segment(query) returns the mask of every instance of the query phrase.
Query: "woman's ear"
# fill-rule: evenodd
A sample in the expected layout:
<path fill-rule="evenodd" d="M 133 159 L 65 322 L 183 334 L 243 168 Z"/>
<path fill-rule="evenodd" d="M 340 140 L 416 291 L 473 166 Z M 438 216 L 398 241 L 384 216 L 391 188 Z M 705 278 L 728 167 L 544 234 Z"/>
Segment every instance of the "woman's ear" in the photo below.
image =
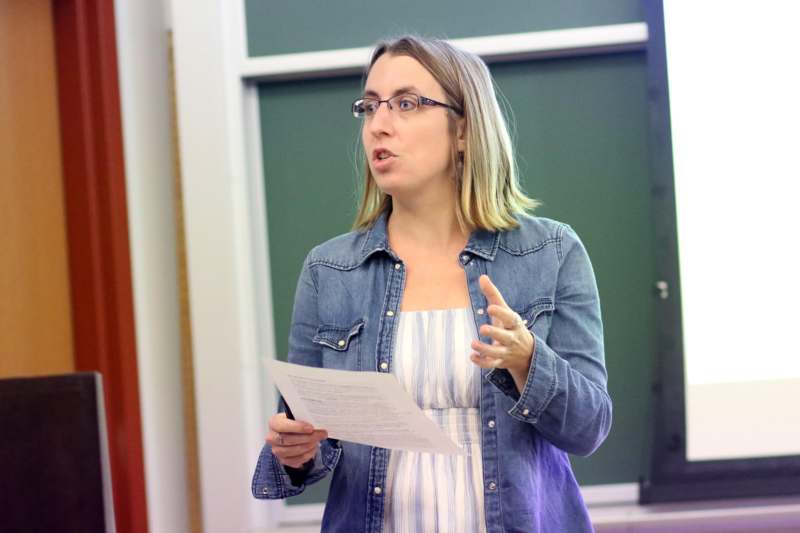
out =
<path fill-rule="evenodd" d="M 457 151 L 463 153 L 465 150 L 465 142 L 464 135 L 466 127 L 464 117 L 460 117 L 457 121 L 456 140 L 457 138 Z"/>

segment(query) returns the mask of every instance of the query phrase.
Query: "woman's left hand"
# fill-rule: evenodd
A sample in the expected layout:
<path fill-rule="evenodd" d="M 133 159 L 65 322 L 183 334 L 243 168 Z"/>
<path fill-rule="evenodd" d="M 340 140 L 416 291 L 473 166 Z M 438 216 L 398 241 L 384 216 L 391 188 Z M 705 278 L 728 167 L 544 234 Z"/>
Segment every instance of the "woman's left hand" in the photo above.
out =
<path fill-rule="evenodd" d="M 476 351 L 470 357 L 473 363 L 483 368 L 503 368 L 508 370 L 511 374 L 520 393 L 527 379 L 532 357 L 534 352 L 535 340 L 531 332 L 527 329 L 520 316 L 507 305 L 502 295 L 487 275 L 481 275 L 479 279 L 479 285 L 489 304 L 486 311 L 491 317 L 491 325 L 482 325 L 479 331 L 480 335 L 493 338 L 491 346 L 476 339 L 472 341 L 471 348 Z"/>

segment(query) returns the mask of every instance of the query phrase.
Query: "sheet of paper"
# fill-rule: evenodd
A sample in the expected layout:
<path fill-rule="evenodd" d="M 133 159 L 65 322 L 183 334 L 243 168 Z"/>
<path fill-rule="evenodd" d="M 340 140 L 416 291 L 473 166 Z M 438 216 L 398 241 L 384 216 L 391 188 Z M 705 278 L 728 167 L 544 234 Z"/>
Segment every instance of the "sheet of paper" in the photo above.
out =
<path fill-rule="evenodd" d="M 458 455 L 465 453 L 439 426 L 424 414 L 413 400 L 403 389 L 393 375 L 385 373 L 346 371 L 308 367 L 274 360 L 265 362 L 271 378 L 290 407 L 296 419 L 309 422 L 317 428 L 326 429 L 331 438 L 391 449 Z"/>

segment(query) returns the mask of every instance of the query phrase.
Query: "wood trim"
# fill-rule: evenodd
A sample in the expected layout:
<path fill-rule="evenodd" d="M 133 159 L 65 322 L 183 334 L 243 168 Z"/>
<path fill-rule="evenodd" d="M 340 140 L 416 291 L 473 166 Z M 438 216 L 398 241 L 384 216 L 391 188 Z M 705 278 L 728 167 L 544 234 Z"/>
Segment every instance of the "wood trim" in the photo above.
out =
<path fill-rule="evenodd" d="M 170 102 L 172 125 L 171 131 L 174 150 L 173 183 L 175 194 L 174 198 L 176 237 L 176 251 L 178 267 L 178 277 L 180 316 L 181 354 L 181 380 L 183 391 L 183 406 L 186 458 L 186 480 L 189 533 L 203 533 L 202 506 L 200 483 L 200 469 L 198 449 L 197 410 L 195 399 L 196 390 L 194 380 L 194 364 L 192 344 L 191 312 L 186 245 L 186 235 L 184 219 L 183 188 L 180 159 L 175 68 L 175 59 L 173 43 L 173 32 L 168 31 Z"/>
<path fill-rule="evenodd" d="M 51 0 L 27 0 L 23 1 L 0 1 L 0 244 L 0 378 L 68 373 L 74 371 L 72 325 L 62 177 L 57 94 L 57 82 Z"/>
<path fill-rule="evenodd" d="M 52 2 L 56 44 L 63 169 L 72 304 L 75 365 L 78 371 L 97 370 L 103 377 L 117 531 L 121 533 L 143 533 L 147 531 L 147 514 L 133 306 L 119 89 L 118 82 L 114 9 L 113 0 L 61 0 Z"/>

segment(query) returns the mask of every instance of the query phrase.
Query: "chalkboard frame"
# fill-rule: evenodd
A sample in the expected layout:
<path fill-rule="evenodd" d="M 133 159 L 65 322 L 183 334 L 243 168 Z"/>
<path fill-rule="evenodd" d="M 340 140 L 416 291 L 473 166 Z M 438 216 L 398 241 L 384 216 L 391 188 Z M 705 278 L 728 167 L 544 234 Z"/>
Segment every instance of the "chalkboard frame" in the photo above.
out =
<path fill-rule="evenodd" d="M 653 441 L 649 476 L 640 482 L 640 504 L 652 503 L 800 494 L 800 455 L 775 457 L 704 461 L 689 461 L 686 457 L 686 427 L 683 341 L 676 211 L 672 150 L 663 0 L 642 0 L 649 31 L 647 71 L 651 127 L 652 202 L 654 220 L 658 285 L 654 288 L 665 296 L 657 299 L 657 374 L 654 378 L 654 398 Z"/>

